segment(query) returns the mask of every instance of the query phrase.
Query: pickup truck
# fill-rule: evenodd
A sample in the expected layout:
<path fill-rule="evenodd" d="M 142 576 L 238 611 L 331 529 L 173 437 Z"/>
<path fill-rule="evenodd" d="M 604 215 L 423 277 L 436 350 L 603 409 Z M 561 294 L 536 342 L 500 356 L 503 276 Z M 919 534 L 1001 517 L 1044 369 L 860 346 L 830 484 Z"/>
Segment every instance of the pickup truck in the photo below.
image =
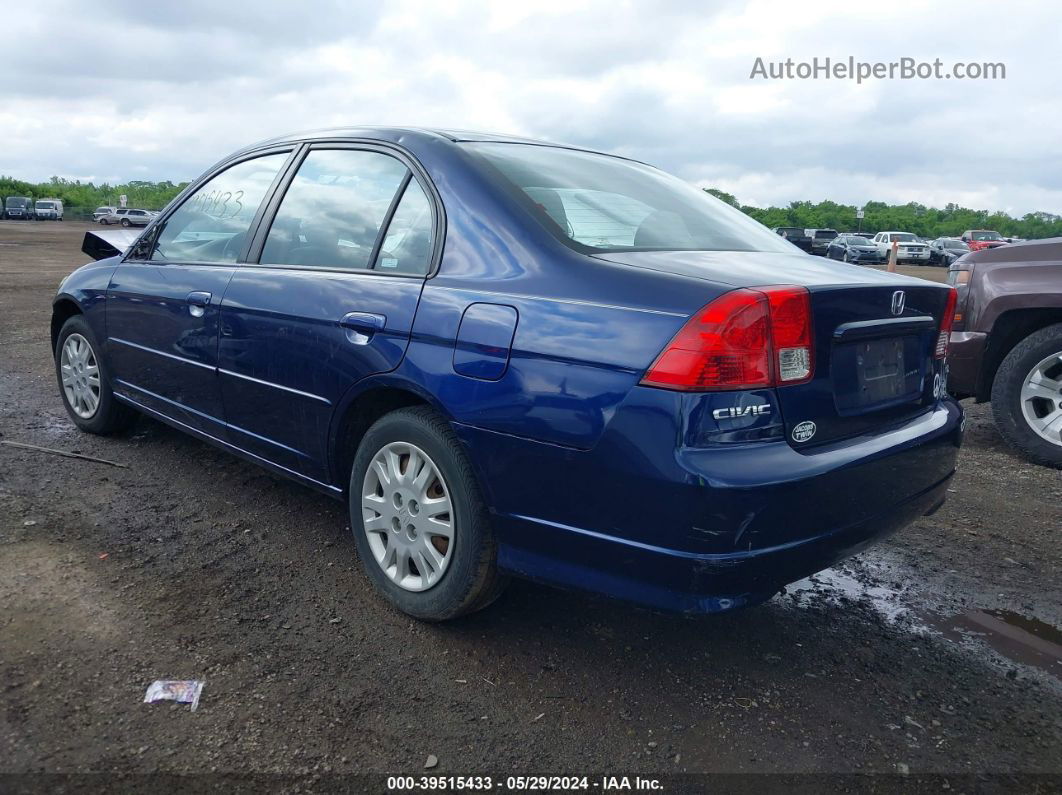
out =
<path fill-rule="evenodd" d="M 1033 461 L 1062 469 L 1062 237 L 983 249 L 967 254 L 949 266 L 948 283 L 957 288 L 957 301 L 948 354 L 948 389 L 956 398 L 973 397 L 978 402 L 991 401 L 996 424 L 1004 438 Z"/>
<path fill-rule="evenodd" d="M 1008 244 L 1009 241 L 1001 236 L 998 232 L 990 230 L 966 230 L 961 237 L 962 241 L 967 243 L 971 251 L 977 251 L 982 249 L 999 247 Z"/>
<path fill-rule="evenodd" d="M 831 241 L 837 237 L 839 233 L 834 229 L 828 228 L 810 228 L 805 230 L 805 234 L 809 238 L 811 247 L 811 253 L 818 255 L 825 256 Z"/>
<path fill-rule="evenodd" d="M 898 242 L 897 257 L 897 262 L 912 262 L 927 265 L 930 261 L 930 246 L 913 233 L 897 231 L 886 231 L 877 233 L 872 240 L 884 257 L 890 256 L 892 242 Z"/>

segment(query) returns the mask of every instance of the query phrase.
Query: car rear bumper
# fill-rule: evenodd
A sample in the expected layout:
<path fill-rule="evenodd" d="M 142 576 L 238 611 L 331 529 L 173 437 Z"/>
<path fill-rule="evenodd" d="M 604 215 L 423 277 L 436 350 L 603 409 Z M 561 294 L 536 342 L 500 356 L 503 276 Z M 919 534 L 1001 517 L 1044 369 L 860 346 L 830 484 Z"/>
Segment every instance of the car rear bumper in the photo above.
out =
<path fill-rule="evenodd" d="M 976 332 L 951 332 L 947 360 L 949 370 L 948 383 L 949 392 L 960 398 L 978 395 L 980 369 L 987 340 L 987 334 Z"/>
<path fill-rule="evenodd" d="M 499 566 L 513 573 L 543 582 L 598 592 L 654 608 L 691 613 L 717 612 L 762 602 L 788 584 L 852 555 L 942 504 L 961 440 L 962 408 L 949 398 L 916 418 L 883 433 L 822 446 L 813 452 L 796 451 L 782 440 L 690 451 L 670 449 L 674 470 L 664 461 L 652 462 L 652 450 L 629 448 L 624 459 L 610 449 L 580 452 L 520 441 L 461 426 L 457 430 L 473 452 L 476 466 L 492 472 L 489 499 L 499 540 Z"/>
<path fill-rule="evenodd" d="M 770 548 L 725 554 L 694 554 L 662 547 L 649 547 L 594 532 L 519 516 L 505 518 L 503 536 L 534 534 L 534 545 L 501 544 L 498 564 L 510 572 L 550 584 L 593 591 L 652 608 L 683 613 L 714 613 L 750 606 L 766 601 L 788 584 L 815 573 L 857 553 L 939 507 L 944 501 L 951 473 L 933 486 L 880 512 L 846 526 Z"/>

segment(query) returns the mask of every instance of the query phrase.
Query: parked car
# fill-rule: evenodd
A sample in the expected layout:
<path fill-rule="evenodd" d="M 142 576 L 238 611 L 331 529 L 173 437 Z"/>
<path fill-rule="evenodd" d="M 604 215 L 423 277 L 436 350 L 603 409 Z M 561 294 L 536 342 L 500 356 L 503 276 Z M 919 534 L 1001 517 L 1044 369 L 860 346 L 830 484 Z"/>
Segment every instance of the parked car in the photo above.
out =
<path fill-rule="evenodd" d="M 825 253 L 826 257 L 859 264 L 876 264 L 884 262 L 884 258 L 878 248 L 867 238 L 860 235 L 850 234 L 840 234 L 829 243 Z"/>
<path fill-rule="evenodd" d="M 57 199 L 44 199 L 37 200 L 34 206 L 34 212 L 36 220 L 48 220 L 63 221 L 64 210 L 62 201 Z"/>
<path fill-rule="evenodd" d="M 14 219 L 29 220 L 34 219 L 32 198 L 28 197 L 8 196 L 4 202 L 4 217 L 8 219 Z"/>
<path fill-rule="evenodd" d="M 55 297 L 51 328 L 59 390 L 71 419 L 83 431 L 106 434 L 129 424 L 136 410 L 348 503 L 353 536 L 367 577 L 396 607 L 422 619 L 446 619 L 490 604 L 511 574 L 601 592 L 658 608 L 701 614 L 754 604 L 941 506 L 955 467 L 963 410 L 940 389 L 956 291 L 927 281 L 809 258 L 747 216 L 686 182 L 622 157 L 495 136 L 408 129 L 358 128 L 279 138 L 241 150 L 195 180 L 121 257 L 128 230 L 88 232 L 85 248 L 105 258 L 72 272 Z"/>
<path fill-rule="evenodd" d="M 930 258 L 929 247 L 920 237 L 908 232 L 887 231 L 876 234 L 872 240 L 885 259 L 890 255 L 892 243 L 897 241 L 897 262 L 912 262 L 918 264 L 928 263 Z"/>
<path fill-rule="evenodd" d="M 957 287 L 958 299 L 951 340 L 949 389 L 958 397 L 974 397 L 978 402 L 991 401 L 997 427 L 1006 439 L 1032 461 L 1062 469 L 1062 237 L 976 251 L 952 264 L 948 274 L 949 283 Z"/>
<path fill-rule="evenodd" d="M 990 230 L 966 230 L 960 238 L 967 243 L 971 251 L 976 251 L 988 248 L 993 248 L 1005 245 L 1008 243 L 998 232 Z"/>
<path fill-rule="evenodd" d="M 829 244 L 839 233 L 833 229 L 806 229 L 805 233 L 811 241 L 811 253 L 825 256 Z"/>
<path fill-rule="evenodd" d="M 777 227 L 771 230 L 802 250 L 808 253 L 812 253 L 812 244 L 811 240 L 807 235 L 805 229 L 796 227 Z"/>
<path fill-rule="evenodd" d="M 147 226 L 158 214 L 157 212 L 140 209 L 126 208 L 116 208 L 113 213 L 101 219 L 103 224 L 107 225 L 112 224 L 119 224 L 124 227 L 137 226 Z"/>
<path fill-rule="evenodd" d="M 102 206 L 93 211 L 93 220 L 98 223 L 106 225 L 110 223 L 108 219 L 118 208 L 111 206 Z"/>
<path fill-rule="evenodd" d="M 929 264 L 949 266 L 957 259 L 970 251 L 969 246 L 959 238 L 953 238 L 941 237 L 929 242 Z"/>

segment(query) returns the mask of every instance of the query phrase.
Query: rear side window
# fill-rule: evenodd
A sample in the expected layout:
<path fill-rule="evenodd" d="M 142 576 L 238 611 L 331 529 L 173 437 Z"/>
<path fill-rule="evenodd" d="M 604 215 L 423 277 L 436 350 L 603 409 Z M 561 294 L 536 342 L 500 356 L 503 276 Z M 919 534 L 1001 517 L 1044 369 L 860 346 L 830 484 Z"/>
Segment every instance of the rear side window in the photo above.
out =
<path fill-rule="evenodd" d="M 766 251 L 792 254 L 792 246 L 747 215 L 688 183 L 649 166 L 616 157 L 549 146 L 502 143 L 470 142 L 463 144 L 487 163 L 491 174 L 512 191 L 551 233 L 573 248 L 584 251 L 695 250 Z"/>
<path fill-rule="evenodd" d="M 167 220 L 158 238 L 151 260 L 204 263 L 224 263 L 235 262 L 245 243 L 250 225 L 277 174 L 288 158 L 288 153 L 277 153 L 237 163 L 209 180 L 193 193 Z"/>
<path fill-rule="evenodd" d="M 378 271 L 418 275 L 426 275 L 429 269 L 432 246 L 432 210 L 430 201 L 416 180 L 411 179 L 408 184 L 388 227 L 375 266 Z"/>
<path fill-rule="evenodd" d="M 408 173 L 406 166 L 393 157 L 375 151 L 355 150 L 312 150 L 300 166 L 280 205 L 267 237 L 261 258 L 261 264 L 336 270 L 369 269 L 378 236 L 397 193 Z M 396 260 L 402 255 L 401 242 L 395 243 L 390 258 Z"/>

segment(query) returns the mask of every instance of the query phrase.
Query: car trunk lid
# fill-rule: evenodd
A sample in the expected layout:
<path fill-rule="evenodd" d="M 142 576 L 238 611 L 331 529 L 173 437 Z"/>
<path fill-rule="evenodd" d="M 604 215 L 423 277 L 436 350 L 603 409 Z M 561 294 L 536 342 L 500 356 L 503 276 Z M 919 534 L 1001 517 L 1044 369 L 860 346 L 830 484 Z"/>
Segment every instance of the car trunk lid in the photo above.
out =
<path fill-rule="evenodd" d="M 634 266 L 697 277 L 738 288 L 785 284 L 805 286 L 810 294 L 813 331 L 814 375 L 808 382 L 774 388 L 789 443 L 797 449 L 809 449 L 823 443 L 881 430 L 922 412 L 940 398 L 943 388 L 940 362 L 933 357 L 950 289 L 924 280 L 795 255 L 746 252 L 623 252 L 603 254 L 600 258 Z"/>

